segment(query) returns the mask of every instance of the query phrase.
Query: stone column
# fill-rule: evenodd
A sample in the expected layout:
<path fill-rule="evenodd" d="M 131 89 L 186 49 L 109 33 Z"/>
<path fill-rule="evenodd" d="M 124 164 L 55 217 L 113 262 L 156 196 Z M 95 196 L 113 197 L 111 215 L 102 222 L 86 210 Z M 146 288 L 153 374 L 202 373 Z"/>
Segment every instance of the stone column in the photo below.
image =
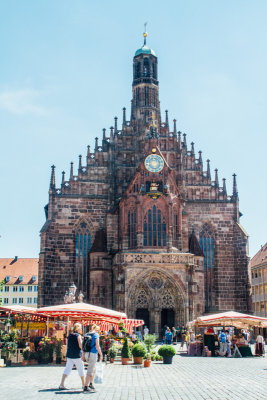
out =
<path fill-rule="evenodd" d="M 153 315 L 154 313 L 154 333 L 159 337 L 161 333 L 161 325 L 160 327 L 161 321 L 161 310 L 157 308 L 158 309 L 154 309 Z"/>

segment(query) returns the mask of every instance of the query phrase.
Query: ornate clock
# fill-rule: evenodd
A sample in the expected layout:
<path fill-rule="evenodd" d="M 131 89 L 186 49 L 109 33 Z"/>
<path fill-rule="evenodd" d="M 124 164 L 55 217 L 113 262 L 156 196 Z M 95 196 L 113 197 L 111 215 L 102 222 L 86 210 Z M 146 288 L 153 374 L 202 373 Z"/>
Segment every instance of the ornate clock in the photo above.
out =
<path fill-rule="evenodd" d="M 164 162 L 161 156 L 154 154 L 152 154 L 145 158 L 145 168 L 149 171 L 155 173 L 159 172 L 163 169 L 164 165 Z"/>

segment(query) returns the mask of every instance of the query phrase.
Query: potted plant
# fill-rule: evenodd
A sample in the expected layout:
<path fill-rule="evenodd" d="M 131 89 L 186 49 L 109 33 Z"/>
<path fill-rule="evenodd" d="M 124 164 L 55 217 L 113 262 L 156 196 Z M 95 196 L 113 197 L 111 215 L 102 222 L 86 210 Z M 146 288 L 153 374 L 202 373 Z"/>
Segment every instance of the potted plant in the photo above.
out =
<path fill-rule="evenodd" d="M 144 367 L 150 367 L 151 363 L 151 357 L 150 353 L 147 353 L 147 355 L 145 359 L 144 360 Z"/>
<path fill-rule="evenodd" d="M 29 365 L 36 365 L 38 360 L 38 352 L 30 352 L 29 357 L 29 362 L 28 360 Z"/>
<path fill-rule="evenodd" d="M 22 352 L 23 358 L 23 360 L 22 365 L 25 366 L 29 364 L 30 349 L 28 347 Z"/>
<path fill-rule="evenodd" d="M 138 343 L 134 345 L 132 349 L 132 354 L 134 358 L 134 364 L 142 364 L 143 360 L 143 358 L 145 358 L 147 354 L 147 352 L 144 344 L 140 343 Z"/>
<path fill-rule="evenodd" d="M 110 360 L 110 363 L 114 363 L 114 359 L 116 358 L 118 351 L 118 350 L 114 345 L 110 347 L 108 351 L 108 355 Z"/>
<path fill-rule="evenodd" d="M 127 365 L 129 361 L 130 359 L 131 361 L 131 352 L 129 346 L 128 340 L 129 339 L 125 338 L 123 346 L 121 351 L 121 355 L 122 363 L 123 365 Z"/>
<path fill-rule="evenodd" d="M 56 362 L 56 364 L 61 364 L 62 358 L 62 342 L 61 340 L 57 340 L 55 346 Z"/>
<path fill-rule="evenodd" d="M 176 350 L 170 345 L 164 345 L 160 347 L 158 351 L 159 356 L 163 357 L 163 363 L 166 364 L 172 364 L 172 359 L 175 354 L 176 354 Z"/>

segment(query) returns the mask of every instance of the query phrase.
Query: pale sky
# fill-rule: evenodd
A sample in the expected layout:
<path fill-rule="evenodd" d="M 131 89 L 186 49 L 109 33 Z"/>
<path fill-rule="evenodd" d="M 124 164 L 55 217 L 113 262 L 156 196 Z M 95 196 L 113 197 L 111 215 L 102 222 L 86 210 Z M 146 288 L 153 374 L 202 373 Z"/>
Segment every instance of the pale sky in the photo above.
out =
<path fill-rule="evenodd" d="M 130 114 L 132 71 L 132 59 L 136 50 L 142 45 L 143 23 L 148 21 L 148 44 L 158 55 L 161 110 L 169 109 L 169 119 L 177 118 L 177 128 L 187 134 L 187 142 L 195 141 L 195 151 L 203 150 L 203 160 L 211 159 L 211 171 L 218 167 L 220 180 L 226 178 L 228 194 L 232 192 L 232 174 L 236 172 L 240 201 L 241 223 L 249 235 L 250 256 L 254 255 L 267 240 L 266 217 L 265 211 L 267 192 L 266 176 L 267 86 L 267 0 L 203 0 L 147 1 L 39 0 L 2 0 L 0 4 L 0 98 L 1 166 L 0 257 L 39 257 L 39 232 L 45 221 L 44 207 L 47 203 L 51 164 L 56 164 L 57 185 L 60 186 L 61 171 L 65 170 L 68 178 L 70 161 L 77 169 L 79 153 L 85 158 L 87 144 L 94 146 L 94 138 L 102 135 L 102 128 L 109 128 L 113 123 L 114 116 L 118 116 L 121 124 L 122 107 L 127 107 L 127 118 Z"/>

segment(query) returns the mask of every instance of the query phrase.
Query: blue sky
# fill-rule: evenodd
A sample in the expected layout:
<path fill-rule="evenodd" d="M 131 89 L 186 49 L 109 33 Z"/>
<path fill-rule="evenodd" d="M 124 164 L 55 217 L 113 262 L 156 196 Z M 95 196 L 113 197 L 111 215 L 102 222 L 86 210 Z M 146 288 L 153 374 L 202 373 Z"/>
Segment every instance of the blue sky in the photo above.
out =
<path fill-rule="evenodd" d="M 142 45 L 143 22 L 148 21 L 148 43 L 157 53 L 159 65 L 161 111 L 168 109 L 170 119 L 177 118 L 178 129 L 188 134 L 188 143 L 195 141 L 195 151 L 203 150 L 203 160 L 211 159 L 211 169 L 219 168 L 219 179 L 226 178 L 228 193 L 232 191 L 232 174 L 236 172 L 240 199 L 241 223 L 249 234 L 251 256 L 267 241 L 265 204 L 267 195 L 266 175 L 267 87 L 267 2 L 262 0 L 248 1 L 244 0 L 160 1 L 127 1 L 53 0 L 0 1 L 0 94 L 1 172 L 0 245 L 1 257 L 37 257 L 39 252 L 39 232 L 45 220 L 43 208 L 48 200 L 48 189 L 51 165 L 55 163 L 57 183 L 59 187 L 62 169 L 69 173 L 69 163 L 73 160 L 77 169 L 79 153 L 85 157 L 87 144 L 94 145 L 94 138 L 102 135 L 102 128 L 113 126 L 113 117 L 117 115 L 121 123 L 122 107 L 126 106 L 129 118 L 131 97 L 132 61 L 135 50 Z"/>

